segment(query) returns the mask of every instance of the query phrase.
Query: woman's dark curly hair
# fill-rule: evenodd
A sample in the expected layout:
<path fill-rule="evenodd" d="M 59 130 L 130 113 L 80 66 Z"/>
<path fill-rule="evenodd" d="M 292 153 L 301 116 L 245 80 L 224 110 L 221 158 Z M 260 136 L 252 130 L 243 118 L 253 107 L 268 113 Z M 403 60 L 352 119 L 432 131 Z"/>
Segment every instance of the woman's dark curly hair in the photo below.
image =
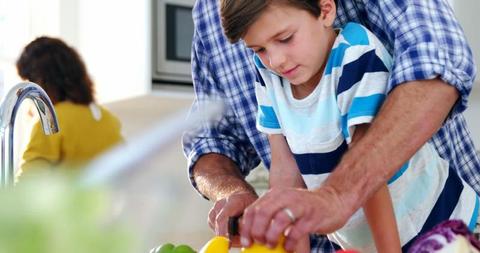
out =
<path fill-rule="evenodd" d="M 80 56 L 76 51 L 61 40 L 56 38 L 44 37 L 39 37 L 27 45 L 24 49 L 16 63 L 17 71 L 21 78 L 25 79 L 38 84 L 45 90 L 54 104 L 63 101 L 69 101 L 80 104 L 88 104 L 94 101 L 93 92 L 93 84 L 87 72 L 85 65 Z"/>

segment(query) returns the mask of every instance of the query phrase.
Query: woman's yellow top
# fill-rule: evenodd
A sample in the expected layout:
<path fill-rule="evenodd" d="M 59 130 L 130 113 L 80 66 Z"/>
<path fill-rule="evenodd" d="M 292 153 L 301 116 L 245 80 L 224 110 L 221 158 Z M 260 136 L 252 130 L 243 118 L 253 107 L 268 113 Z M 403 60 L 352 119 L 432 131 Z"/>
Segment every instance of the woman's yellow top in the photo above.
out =
<path fill-rule="evenodd" d="M 58 167 L 70 169 L 79 167 L 95 157 L 123 140 L 121 133 L 121 125 L 118 119 L 114 115 L 104 108 L 95 104 L 85 105 L 77 104 L 70 102 L 59 102 L 54 106 L 59 124 L 60 131 L 52 135 L 44 135 L 40 122 L 36 122 L 32 130 L 30 140 L 23 155 L 21 170 L 24 172 L 32 168 L 47 168 Z"/>

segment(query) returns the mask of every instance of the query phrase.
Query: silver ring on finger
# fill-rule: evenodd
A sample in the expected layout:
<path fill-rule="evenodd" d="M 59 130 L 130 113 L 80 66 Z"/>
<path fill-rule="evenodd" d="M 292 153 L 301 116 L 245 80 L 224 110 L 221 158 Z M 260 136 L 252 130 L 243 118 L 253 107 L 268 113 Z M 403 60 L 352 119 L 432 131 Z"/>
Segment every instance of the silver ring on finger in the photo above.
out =
<path fill-rule="evenodd" d="M 296 222 L 296 218 L 292 211 L 290 210 L 292 209 L 287 208 L 283 208 L 284 213 L 287 215 L 291 222 L 291 223 L 295 223 Z"/>

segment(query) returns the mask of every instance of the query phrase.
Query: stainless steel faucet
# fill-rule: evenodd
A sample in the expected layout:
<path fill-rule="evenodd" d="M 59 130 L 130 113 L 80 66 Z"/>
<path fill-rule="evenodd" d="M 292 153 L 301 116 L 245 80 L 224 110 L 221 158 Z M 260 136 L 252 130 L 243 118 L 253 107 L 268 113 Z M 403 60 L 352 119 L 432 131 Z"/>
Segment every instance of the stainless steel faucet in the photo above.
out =
<path fill-rule="evenodd" d="M 1 164 L 0 185 L 3 187 L 13 186 L 15 177 L 14 166 L 14 130 L 16 114 L 22 102 L 26 99 L 32 100 L 36 107 L 39 114 L 44 133 L 48 135 L 56 133 L 59 131 L 58 123 L 54 108 L 52 103 L 45 91 L 41 87 L 34 83 L 30 82 L 23 82 L 16 85 L 8 92 L 0 106 L 0 126 L 1 148 Z"/>

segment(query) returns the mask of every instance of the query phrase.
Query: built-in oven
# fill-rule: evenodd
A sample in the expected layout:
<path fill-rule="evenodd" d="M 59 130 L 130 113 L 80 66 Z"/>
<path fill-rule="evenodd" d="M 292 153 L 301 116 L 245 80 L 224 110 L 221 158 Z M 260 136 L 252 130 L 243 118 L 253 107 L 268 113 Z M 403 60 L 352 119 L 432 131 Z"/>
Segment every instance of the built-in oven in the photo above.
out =
<path fill-rule="evenodd" d="M 153 40 L 152 53 L 153 57 L 152 68 L 152 78 L 154 83 L 183 83 L 192 84 L 191 71 L 191 46 L 193 33 L 194 29 L 192 17 L 192 10 L 195 0 L 154 0 L 153 29 Z"/>

